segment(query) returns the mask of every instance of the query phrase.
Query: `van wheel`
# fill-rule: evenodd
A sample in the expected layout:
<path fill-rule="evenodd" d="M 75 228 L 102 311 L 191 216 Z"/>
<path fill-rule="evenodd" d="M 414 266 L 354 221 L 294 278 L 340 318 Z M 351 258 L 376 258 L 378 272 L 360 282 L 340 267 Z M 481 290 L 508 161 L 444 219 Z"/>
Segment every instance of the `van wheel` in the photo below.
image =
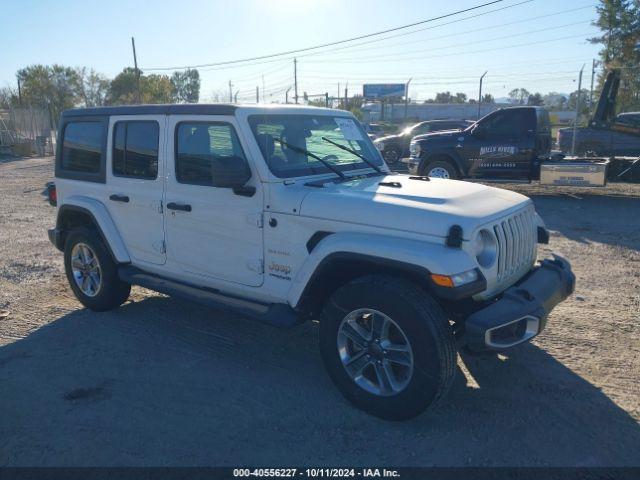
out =
<path fill-rule="evenodd" d="M 356 279 L 335 291 L 325 304 L 320 320 L 320 351 L 327 372 L 342 394 L 357 407 L 371 414 L 387 420 L 406 420 L 416 416 L 445 395 L 453 382 L 457 357 L 454 337 L 445 314 L 436 302 L 415 284 L 404 279 L 380 275 L 373 275 Z"/>
<path fill-rule="evenodd" d="M 106 311 L 117 307 L 126 301 L 130 293 L 131 285 L 121 280 L 118 276 L 116 264 L 97 233 L 89 228 L 82 227 L 71 230 L 65 243 L 64 256 L 65 271 L 69 283 L 77 299 L 86 307 L 95 311 Z"/>

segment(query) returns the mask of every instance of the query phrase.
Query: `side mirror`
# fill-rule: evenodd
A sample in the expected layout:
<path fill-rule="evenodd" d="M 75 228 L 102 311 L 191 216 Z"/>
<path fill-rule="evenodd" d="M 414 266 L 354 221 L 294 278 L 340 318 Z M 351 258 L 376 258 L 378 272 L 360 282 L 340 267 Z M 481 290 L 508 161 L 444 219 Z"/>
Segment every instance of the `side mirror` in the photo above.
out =
<path fill-rule="evenodd" d="M 211 161 L 211 170 L 214 186 L 222 188 L 242 189 L 251 177 L 251 171 L 245 159 L 237 156 L 223 157 L 216 158 Z"/>

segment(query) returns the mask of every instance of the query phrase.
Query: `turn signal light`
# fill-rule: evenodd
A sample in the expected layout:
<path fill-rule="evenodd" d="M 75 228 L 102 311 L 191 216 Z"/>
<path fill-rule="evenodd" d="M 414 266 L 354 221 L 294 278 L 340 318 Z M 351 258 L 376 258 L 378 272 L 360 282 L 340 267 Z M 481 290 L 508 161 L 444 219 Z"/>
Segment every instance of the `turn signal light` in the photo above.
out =
<path fill-rule="evenodd" d="M 449 288 L 458 287 L 475 281 L 479 279 L 479 274 L 477 269 L 473 269 L 468 271 L 452 275 L 451 276 L 438 274 L 431 274 L 431 279 L 436 285 Z"/>
<path fill-rule="evenodd" d="M 450 276 L 443 275 L 437 274 L 431 274 L 431 278 L 434 283 L 439 286 L 451 288 L 454 287 L 453 281 Z"/>

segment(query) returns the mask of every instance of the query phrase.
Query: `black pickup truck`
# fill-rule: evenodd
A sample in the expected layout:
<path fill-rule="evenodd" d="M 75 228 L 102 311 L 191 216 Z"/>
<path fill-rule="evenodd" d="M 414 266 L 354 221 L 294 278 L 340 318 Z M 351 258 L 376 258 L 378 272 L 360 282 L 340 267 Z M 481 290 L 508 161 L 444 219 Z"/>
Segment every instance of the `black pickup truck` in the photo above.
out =
<path fill-rule="evenodd" d="M 640 112 L 629 112 L 616 114 L 616 100 L 621 78 L 621 72 L 615 69 L 608 72 L 597 106 L 589 122 L 588 127 L 576 128 L 575 154 L 581 155 L 636 157 L 640 156 Z M 573 140 L 574 128 L 565 128 L 558 131 L 558 143 L 561 151 L 569 153 L 573 150 L 574 144 Z"/>
<path fill-rule="evenodd" d="M 402 160 L 408 165 L 410 173 L 420 175 L 445 178 L 462 178 L 466 177 L 507 180 L 512 179 L 529 180 L 538 176 L 541 161 L 548 159 L 551 149 L 551 130 L 548 112 L 544 108 L 524 106 L 500 109 L 490 113 L 463 131 L 433 133 L 414 137 L 410 145 L 410 158 Z"/>

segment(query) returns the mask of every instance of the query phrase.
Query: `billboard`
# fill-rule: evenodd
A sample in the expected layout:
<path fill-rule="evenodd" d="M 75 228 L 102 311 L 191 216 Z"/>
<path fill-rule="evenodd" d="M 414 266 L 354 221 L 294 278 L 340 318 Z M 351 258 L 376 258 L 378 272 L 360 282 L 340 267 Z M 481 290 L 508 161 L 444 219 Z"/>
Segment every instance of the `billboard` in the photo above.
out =
<path fill-rule="evenodd" d="M 388 97 L 401 97 L 405 95 L 406 84 L 402 83 L 398 84 L 363 84 L 363 95 L 365 99 L 376 99 Z"/>

